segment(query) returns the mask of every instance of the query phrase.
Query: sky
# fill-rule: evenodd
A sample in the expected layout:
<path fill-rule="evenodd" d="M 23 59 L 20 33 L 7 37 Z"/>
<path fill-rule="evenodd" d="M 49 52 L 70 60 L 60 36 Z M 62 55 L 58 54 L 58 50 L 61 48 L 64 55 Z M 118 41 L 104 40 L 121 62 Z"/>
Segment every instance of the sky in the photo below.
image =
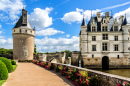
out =
<path fill-rule="evenodd" d="M 37 52 L 43 52 L 41 53 L 50 52 L 54 52 L 58 51 L 58 52 L 66 50 L 75 51 L 79 51 L 79 35 L 81 23 L 83 18 L 83 13 L 87 23 L 89 21 L 91 16 L 91 12 L 92 12 L 92 16 L 96 16 L 96 12 L 101 12 L 101 15 L 104 16 L 105 12 L 110 12 L 110 15 L 114 16 L 113 17 L 118 19 L 120 15 L 125 15 L 126 12 L 127 21 L 130 23 L 130 1 L 128 0 L 0 0 L 0 47 L 3 48 L 1 47 L 8 49 L 13 49 L 13 40 L 11 28 L 12 30 L 22 13 L 21 11 L 23 7 L 28 11 L 28 19 L 33 28 L 35 25 L 36 32 L 35 43 L 37 47 Z M 112 10 L 112 14 L 111 14 L 111 10 Z"/>

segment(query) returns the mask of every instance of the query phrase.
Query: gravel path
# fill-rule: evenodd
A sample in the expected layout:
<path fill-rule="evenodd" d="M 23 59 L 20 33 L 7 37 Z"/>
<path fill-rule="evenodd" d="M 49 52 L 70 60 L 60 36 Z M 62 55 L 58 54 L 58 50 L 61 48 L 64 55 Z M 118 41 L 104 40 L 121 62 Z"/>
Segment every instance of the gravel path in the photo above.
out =
<path fill-rule="evenodd" d="M 7 80 L 2 86 L 74 86 L 72 82 L 67 79 L 63 76 L 60 76 L 60 74 L 55 72 L 53 69 L 53 71 L 49 71 L 36 65 L 32 63 L 18 63 L 17 69 L 12 73 L 9 74 L 9 78 Z"/>

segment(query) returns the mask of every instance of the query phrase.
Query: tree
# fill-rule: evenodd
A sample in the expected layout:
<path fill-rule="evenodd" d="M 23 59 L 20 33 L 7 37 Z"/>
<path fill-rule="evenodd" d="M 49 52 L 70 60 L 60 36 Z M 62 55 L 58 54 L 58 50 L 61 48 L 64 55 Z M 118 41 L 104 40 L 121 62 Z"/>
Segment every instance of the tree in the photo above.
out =
<path fill-rule="evenodd" d="M 66 52 L 66 56 L 69 57 L 71 57 L 71 54 L 72 52 L 68 50 L 64 50 L 66 51 L 60 51 L 62 52 Z"/>
<path fill-rule="evenodd" d="M 36 45 L 35 43 L 34 46 L 34 54 L 37 54 Z"/>

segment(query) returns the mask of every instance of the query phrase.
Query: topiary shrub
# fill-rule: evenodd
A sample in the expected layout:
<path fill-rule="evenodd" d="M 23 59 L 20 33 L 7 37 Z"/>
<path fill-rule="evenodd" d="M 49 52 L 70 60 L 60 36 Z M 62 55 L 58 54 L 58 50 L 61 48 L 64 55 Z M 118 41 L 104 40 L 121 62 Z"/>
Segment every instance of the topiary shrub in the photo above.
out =
<path fill-rule="evenodd" d="M 0 60 L 5 64 L 7 68 L 9 73 L 13 71 L 13 67 L 10 61 L 11 60 L 6 59 L 8 58 L 0 57 Z"/>
<path fill-rule="evenodd" d="M 11 61 L 12 65 L 16 65 L 16 61 L 12 60 Z"/>
<path fill-rule="evenodd" d="M 0 80 L 6 80 L 8 77 L 8 71 L 5 64 L 0 60 Z"/>

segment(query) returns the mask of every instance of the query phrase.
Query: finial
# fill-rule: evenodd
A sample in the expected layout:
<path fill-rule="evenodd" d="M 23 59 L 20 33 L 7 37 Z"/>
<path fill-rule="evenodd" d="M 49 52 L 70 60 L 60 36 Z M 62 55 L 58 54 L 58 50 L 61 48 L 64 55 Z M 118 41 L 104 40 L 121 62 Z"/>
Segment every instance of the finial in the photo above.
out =
<path fill-rule="evenodd" d="M 84 17 L 84 12 L 83 14 L 83 19 Z"/>
<path fill-rule="evenodd" d="M 113 18 L 113 13 L 111 9 L 111 15 Z"/>
<path fill-rule="evenodd" d="M 92 16 L 92 9 L 91 11 L 91 18 Z"/>

